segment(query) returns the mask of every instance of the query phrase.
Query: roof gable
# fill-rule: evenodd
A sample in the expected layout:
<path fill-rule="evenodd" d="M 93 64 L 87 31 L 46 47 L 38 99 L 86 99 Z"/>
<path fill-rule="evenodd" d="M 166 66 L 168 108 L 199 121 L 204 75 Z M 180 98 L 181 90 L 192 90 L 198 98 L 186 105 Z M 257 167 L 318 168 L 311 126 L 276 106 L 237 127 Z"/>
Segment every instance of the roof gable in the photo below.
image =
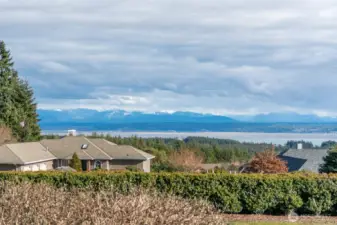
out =
<path fill-rule="evenodd" d="M 49 152 L 48 153 L 47 149 L 38 142 L 28 142 L 30 143 L 25 143 L 7 144 L 3 146 L 0 147 L 1 151 L 0 163 L 3 164 L 17 164 L 19 165 L 45 161 L 52 160 L 56 157 Z"/>
<path fill-rule="evenodd" d="M 8 164 L 21 165 L 25 163 L 15 154 L 6 146 L 8 145 L 4 145 L 0 146 L 0 164 Z"/>
<path fill-rule="evenodd" d="M 81 160 L 88 160 L 95 159 L 106 160 L 110 160 L 111 158 L 110 156 L 103 151 L 97 146 L 89 140 L 82 136 L 78 136 L 80 137 L 65 137 L 61 139 L 43 140 L 41 142 L 44 146 L 48 147 L 49 151 L 51 152 L 57 157 L 61 159 L 67 159 L 75 153 L 76 153 Z M 83 149 L 82 146 L 87 144 L 87 148 Z"/>
<path fill-rule="evenodd" d="M 138 149 L 131 146 L 125 145 L 117 145 L 104 139 L 88 139 L 92 142 L 96 144 L 113 159 L 122 159 L 141 160 L 145 160 L 152 159 L 155 157 L 154 156 Z"/>

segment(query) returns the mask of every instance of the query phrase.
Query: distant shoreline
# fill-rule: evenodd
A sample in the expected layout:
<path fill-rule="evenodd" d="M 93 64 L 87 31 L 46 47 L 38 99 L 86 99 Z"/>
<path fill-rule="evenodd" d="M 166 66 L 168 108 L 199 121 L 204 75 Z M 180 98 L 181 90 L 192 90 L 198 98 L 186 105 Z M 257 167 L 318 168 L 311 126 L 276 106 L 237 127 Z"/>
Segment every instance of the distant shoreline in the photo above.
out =
<path fill-rule="evenodd" d="M 322 142 L 331 140 L 332 141 L 337 141 L 337 133 L 273 133 L 251 132 L 211 132 L 207 131 L 203 132 L 186 132 L 164 131 L 157 131 L 153 132 L 143 131 L 104 131 L 97 130 L 95 131 L 77 131 L 78 134 L 89 135 L 95 132 L 99 134 L 109 134 L 112 136 L 118 136 L 125 137 L 136 136 L 146 138 L 152 138 L 156 137 L 165 138 L 172 138 L 183 139 L 189 136 L 195 136 L 215 138 L 236 140 L 242 142 L 266 143 L 279 144 L 284 144 L 290 140 L 302 140 L 311 142 L 315 145 L 321 145 Z M 44 130 L 41 134 L 53 134 L 64 135 L 68 132 L 64 130 Z"/>

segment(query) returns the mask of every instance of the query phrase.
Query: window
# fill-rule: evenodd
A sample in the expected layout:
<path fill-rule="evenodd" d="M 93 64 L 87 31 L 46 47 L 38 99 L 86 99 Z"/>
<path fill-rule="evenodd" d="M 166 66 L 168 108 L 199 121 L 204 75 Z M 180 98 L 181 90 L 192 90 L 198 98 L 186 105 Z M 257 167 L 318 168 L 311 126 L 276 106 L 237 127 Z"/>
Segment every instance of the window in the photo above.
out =
<path fill-rule="evenodd" d="M 101 161 L 95 161 L 94 164 L 94 169 L 101 169 L 102 168 L 102 164 Z"/>

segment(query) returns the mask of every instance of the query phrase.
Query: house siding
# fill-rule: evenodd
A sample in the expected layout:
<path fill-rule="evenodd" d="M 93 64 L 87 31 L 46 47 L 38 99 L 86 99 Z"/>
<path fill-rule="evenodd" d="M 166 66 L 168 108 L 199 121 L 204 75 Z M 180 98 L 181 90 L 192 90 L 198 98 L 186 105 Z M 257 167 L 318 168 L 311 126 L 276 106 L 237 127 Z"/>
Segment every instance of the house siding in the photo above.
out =
<path fill-rule="evenodd" d="M 150 172 L 150 160 L 143 161 L 139 160 L 110 160 L 109 163 L 110 170 L 124 170 L 129 166 L 135 166 L 142 171 L 146 172 Z"/>
<path fill-rule="evenodd" d="M 43 171 L 52 170 L 53 168 L 53 160 L 49 160 L 51 161 L 47 161 L 36 163 L 28 164 L 24 165 L 20 165 L 17 169 L 19 171 Z"/>
<path fill-rule="evenodd" d="M 151 169 L 150 163 L 151 165 L 150 160 L 149 158 L 148 160 L 144 161 L 140 164 L 142 164 L 142 170 L 145 172 L 150 172 L 150 167 Z"/>
<path fill-rule="evenodd" d="M 57 159 L 53 161 L 53 163 L 52 167 L 55 169 L 59 167 L 65 166 L 69 166 L 69 160 L 63 159 Z"/>

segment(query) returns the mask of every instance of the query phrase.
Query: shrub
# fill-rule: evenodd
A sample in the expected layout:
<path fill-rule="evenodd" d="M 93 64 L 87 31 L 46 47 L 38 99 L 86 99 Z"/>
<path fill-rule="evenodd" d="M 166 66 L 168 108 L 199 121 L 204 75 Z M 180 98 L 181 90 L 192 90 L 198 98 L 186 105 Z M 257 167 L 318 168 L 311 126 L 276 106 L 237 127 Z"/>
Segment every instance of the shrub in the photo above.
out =
<path fill-rule="evenodd" d="M 77 171 L 82 171 L 82 167 L 81 162 L 76 153 L 74 153 L 71 160 L 70 161 L 69 166 Z"/>
<path fill-rule="evenodd" d="M 248 172 L 261 173 L 269 173 L 267 174 L 276 173 L 284 173 L 288 172 L 288 169 L 285 161 L 281 160 L 277 155 L 273 149 L 269 150 L 264 150 L 266 151 L 256 153 L 256 154 L 249 164 L 248 168 Z"/>
<path fill-rule="evenodd" d="M 201 164 L 203 163 L 204 159 L 202 156 L 198 155 L 193 151 L 188 149 L 183 149 L 181 150 L 172 152 L 169 156 L 168 159 L 169 163 L 174 167 L 178 168 L 182 168 L 187 171 L 194 171 L 200 168 L 201 168 Z"/>
<path fill-rule="evenodd" d="M 126 170 L 133 172 L 141 172 L 141 170 L 136 166 L 128 166 L 127 165 Z"/>
<path fill-rule="evenodd" d="M 34 184 L 24 183 L 17 185 L 6 182 L 0 182 L 0 188 L 1 192 L 0 199 L 1 205 L 0 209 L 1 219 L 0 225 L 11 224 L 56 224 L 60 225 L 71 224 L 97 224 L 101 225 L 124 224 L 132 225 L 141 224 L 224 224 L 223 220 L 214 208 L 203 201 L 186 200 L 175 196 L 169 196 L 137 189 L 132 191 L 128 196 L 113 192 L 101 192 L 93 193 L 89 191 L 85 191 L 81 192 L 76 190 L 70 191 L 66 191 L 44 184 Z"/>
<path fill-rule="evenodd" d="M 129 193 L 136 188 L 141 188 L 156 192 L 178 196 L 189 199 L 203 199 L 212 203 L 215 207 L 224 212 L 229 213 L 250 213 L 255 214 L 260 213 L 284 214 L 295 210 L 297 213 L 318 215 L 321 214 L 333 214 L 337 205 L 337 175 L 289 174 L 243 174 L 233 175 L 224 173 L 206 174 L 172 173 L 151 173 L 129 172 L 118 172 L 98 171 L 96 172 L 84 172 L 67 173 L 57 172 L 4 172 L 0 173 L 0 181 L 11 181 L 16 183 L 20 183 L 28 181 L 35 183 L 48 183 L 53 185 L 71 190 L 75 188 L 77 189 L 95 191 L 104 191 L 117 190 L 121 193 L 125 194 Z"/>

